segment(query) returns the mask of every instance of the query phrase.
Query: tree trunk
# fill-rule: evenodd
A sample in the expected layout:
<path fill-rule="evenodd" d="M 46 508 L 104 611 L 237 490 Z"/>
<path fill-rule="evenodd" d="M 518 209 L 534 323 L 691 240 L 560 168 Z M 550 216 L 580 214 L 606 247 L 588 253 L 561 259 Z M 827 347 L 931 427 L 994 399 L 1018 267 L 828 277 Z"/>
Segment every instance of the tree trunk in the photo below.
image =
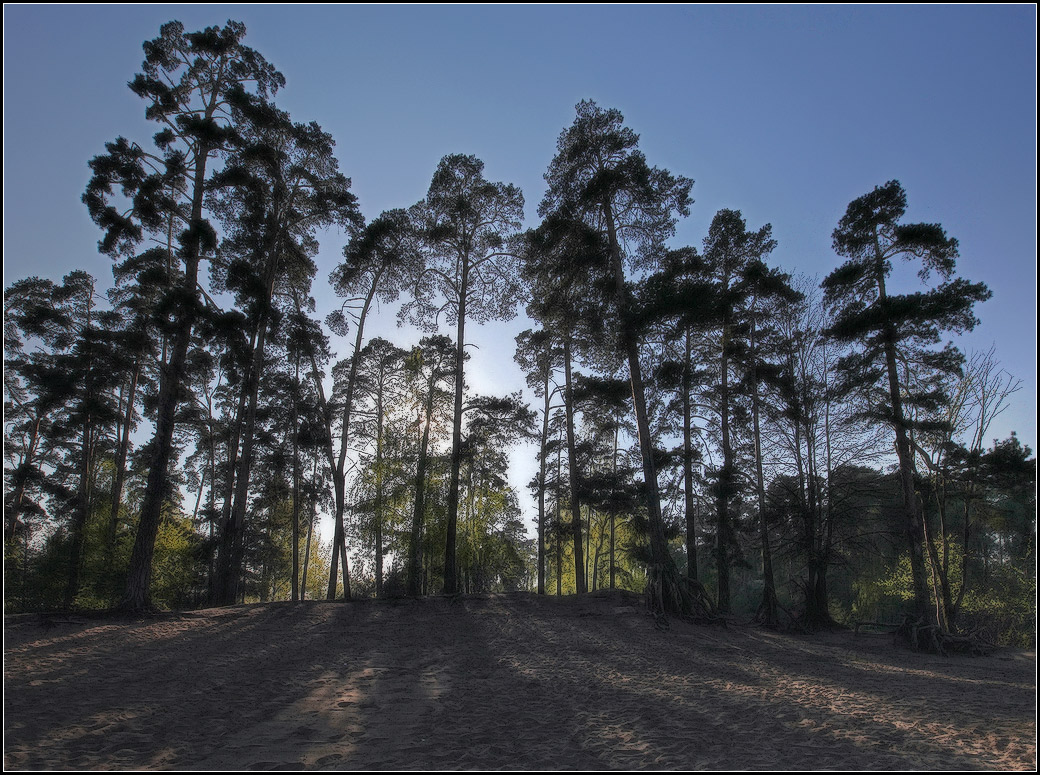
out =
<path fill-rule="evenodd" d="M 122 427 L 114 464 L 114 475 L 111 493 L 111 502 L 108 546 L 106 552 L 107 565 L 111 568 L 114 563 L 114 555 L 118 532 L 119 513 L 126 472 L 126 468 L 137 387 L 142 369 L 142 357 L 137 356 L 126 395 L 126 405 L 122 420 Z"/>
<path fill-rule="evenodd" d="M 291 599 L 295 602 L 299 600 L 299 578 L 300 564 L 299 560 L 301 475 L 299 440 L 299 393 L 300 381 L 299 377 L 300 365 L 299 352 L 295 360 L 292 427 L 293 445 L 293 498 L 292 521 L 292 560 L 291 583 Z"/>
<path fill-rule="evenodd" d="M 616 297 L 621 319 L 623 348 L 628 361 L 632 396 L 636 418 L 638 440 L 640 448 L 647 499 L 650 545 L 652 561 L 665 574 L 675 576 L 677 571 L 668 549 L 660 503 L 660 496 L 653 451 L 653 443 L 646 404 L 645 387 L 640 364 L 637 332 L 632 329 L 631 312 L 633 303 L 631 292 L 626 283 L 618 238 L 611 203 L 605 200 L 602 205 L 607 228 Z"/>
<path fill-rule="evenodd" d="M 93 428 L 89 416 L 83 421 L 82 434 L 82 447 L 79 470 L 79 479 L 70 533 L 70 553 L 69 572 L 64 601 L 65 608 L 71 608 L 80 590 L 80 574 L 82 566 L 84 538 L 86 524 L 89 516 L 90 500 L 90 484 Z"/>
<path fill-rule="evenodd" d="M 717 533 L 716 537 L 717 547 L 716 557 L 717 579 L 717 608 L 722 613 L 728 613 L 730 609 L 729 544 L 731 534 L 730 515 L 730 498 L 732 494 L 734 474 L 734 458 L 730 436 L 729 404 L 730 400 L 728 343 L 729 329 L 729 317 L 727 313 L 724 317 L 722 336 L 722 350 L 720 372 L 719 399 L 719 408 L 723 457 L 723 465 L 718 475 L 718 490 L 716 498 Z"/>
<path fill-rule="evenodd" d="M 760 542 L 762 562 L 763 592 L 756 619 L 762 624 L 768 627 L 775 627 L 779 624 L 778 613 L 778 603 L 773 572 L 768 527 L 766 520 L 766 502 L 761 442 L 760 409 L 756 320 L 753 315 L 751 323 L 750 338 L 750 353 L 752 360 L 752 412 L 756 473 L 756 491 L 758 502 Z"/>
<path fill-rule="evenodd" d="M 913 613 L 919 619 L 930 623 L 934 618 L 930 611 L 928 585 L 925 573 L 924 552 L 925 535 L 921 516 L 918 506 L 914 482 L 915 468 L 907 432 L 908 426 L 903 408 L 898 376 L 898 368 L 895 348 L 896 332 L 888 327 L 884 335 L 884 350 L 889 386 L 889 397 L 892 409 L 892 420 L 895 432 L 900 481 L 905 517 L 905 530 L 910 556 L 914 598 Z M 887 301 L 883 269 L 876 274 L 879 292 L 878 303 L 884 305 Z M 879 259 L 881 254 L 878 247 Z"/>
<path fill-rule="evenodd" d="M 417 596 L 420 592 L 421 556 L 420 557 L 422 528 L 425 512 L 425 486 L 430 427 L 432 419 L 436 379 L 439 363 L 432 370 L 427 385 L 427 394 L 424 412 L 424 420 L 417 464 L 414 489 L 413 514 L 409 546 L 408 595 Z"/>
<path fill-rule="evenodd" d="M 537 594 L 545 595 L 545 507 L 546 485 L 546 462 L 545 455 L 548 438 L 548 428 L 551 396 L 549 388 L 550 378 L 547 369 L 543 386 L 544 392 L 543 420 L 540 438 L 539 455 L 537 532 Z"/>
<path fill-rule="evenodd" d="M 246 400 L 246 412 L 242 424 L 241 452 L 238 457 L 237 470 L 234 480 L 234 500 L 229 518 L 223 526 L 218 565 L 217 596 L 216 603 L 220 605 L 231 605 L 239 596 L 239 586 L 243 567 L 245 519 L 247 509 L 251 468 L 254 455 L 254 441 L 258 403 L 260 378 L 263 366 L 267 327 L 267 313 L 262 313 L 258 322 L 254 348 L 243 389 Z"/>
<path fill-rule="evenodd" d="M 579 595 L 587 592 L 585 569 L 582 541 L 582 524 L 580 508 L 580 488 L 574 427 L 574 407 L 571 370 L 570 334 L 564 338 L 564 366 L 566 395 L 565 406 L 570 493 L 571 529 L 574 555 L 576 590 Z"/>
<path fill-rule="evenodd" d="M 152 561 L 163 505 L 168 495 L 169 483 L 168 471 L 173 453 L 173 441 L 176 410 L 184 382 L 186 361 L 198 305 L 198 274 L 202 248 L 202 210 L 207 160 L 212 150 L 205 142 L 201 142 L 195 160 L 195 172 L 189 226 L 182 249 L 185 267 L 173 336 L 173 345 L 169 361 L 160 371 L 160 385 L 156 411 L 155 431 L 150 447 L 149 471 L 144 492 L 136 539 L 131 557 L 126 589 L 121 608 L 135 612 L 150 608 L 150 586 Z M 207 120 L 213 116 L 207 111 Z"/>
<path fill-rule="evenodd" d="M 443 594 L 455 594 L 458 590 L 456 555 L 456 536 L 458 516 L 461 458 L 462 424 L 464 381 L 464 358 L 466 299 L 469 269 L 468 256 L 462 256 L 462 273 L 458 309 L 456 353 L 456 366 L 454 400 L 451 463 L 449 486 L 447 502 L 447 533 L 446 537 Z"/>
<path fill-rule="evenodd" d="M 343 568 L 344 597 L 349 600 L 351 596 L 349 573 L 345 544 L 344 518 L 346 495 L 346 455 L 358 363 L 367 315 L 381 278 L 384 269 L 379 269 L 375 274 L 359 315 L 352 360 L 345 393 L 339 455 L 334 464 L 331 446 L 331 424 L 329 428 L 330 440 L 329 444 L 330 472 L 334 480 L 335 504 L 334 533 L 327 600 L 332 601 L 336 598 L 337 578 L 337 559 Z M 318 371 L 315 364 L 312 372 L 315 383 L 319 382 Z M 324 396 L 323 388 L 318 384 L 319 395 Z"/>
<path fill-rule="evenodd" d="M 697 582 L 699 578 L 697 561 L 696 540 L 696 514 L 693 483 L 693 470 L 694 456 L 692 440 L 692 404 L 691 400 L 692 380 L 692 365 L 691 361 L 692 347 L 692 334 L 691 327 L 687 326 L 685 332 L 685 355 L 683 363 L 682 380 L 683 436 L 683 465 L 684 509 L 686 533 L 687 577 L 692 581 Z"/>
<path fill-rule="evenodd" d="M 382 494 L 382 444 L 383 422 L 383 387 L 381 383 L 377 389 L 376 424 L 375 493 L 374 511 L 375 543 L 375 593 L 377 598 L 383 597 L 383 566 L 382 523 L 383 519 L 382 508 L 383 501 Z"/>

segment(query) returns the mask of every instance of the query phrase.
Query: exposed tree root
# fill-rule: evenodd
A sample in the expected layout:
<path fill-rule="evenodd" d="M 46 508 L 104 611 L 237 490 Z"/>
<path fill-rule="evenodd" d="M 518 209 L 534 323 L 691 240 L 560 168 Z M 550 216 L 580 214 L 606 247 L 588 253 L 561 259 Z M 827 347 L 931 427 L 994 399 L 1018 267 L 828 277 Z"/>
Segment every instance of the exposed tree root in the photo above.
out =
<path fill-rule="evenodd" d="M 686 621 L 702 624 L 712 624 L 725 626 L 725 619 L 718 615 L 703 586 L 698 582 L 688 579 L 673 568 L 665 570 L 659 563 L 648 567 L 648 578 L 645 590 L 647 608 L 654 615 L 656 626 L 660 629 L 668 629 L 668 616 L 674 616 Z"/>
<path fill-rule="evenodd" d="M 972 634 L 958 635 L 947 632 L 937 625 L 931 624 L 907 614 L 894 633 L 894 637 L 907 643 L 912 650 L 938 654 L 944 656 L 952 654 L 966 654 L 974 656 L 988 655 L 994 647 Z"/>

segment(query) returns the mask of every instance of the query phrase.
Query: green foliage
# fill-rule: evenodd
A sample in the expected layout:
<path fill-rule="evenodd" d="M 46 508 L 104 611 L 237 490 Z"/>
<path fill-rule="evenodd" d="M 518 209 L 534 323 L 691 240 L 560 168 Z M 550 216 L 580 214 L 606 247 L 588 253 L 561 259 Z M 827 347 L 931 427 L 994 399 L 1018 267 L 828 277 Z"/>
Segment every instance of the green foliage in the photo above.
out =
<path fill-rule="evenodd" d="M 903 553 L 895 564 L 887 568 L 879 575 L 861 577 L 853 582 L 853 592 L 855 597 L 851 607 L 852 617 L 858 621 L 876 621 L 896 623 L 899 615 L 914 598 L 912 577 L 909 556 Z"/>
<path fill-rule="evenodd" d="M 964 598 L 961 616 L 963 628 L 972 631 L 977 631 L 990 641 L 1002 645 L 1026 648 L 1036 648 L 1037 610 L 1037 582 L 1035 556 L 1025 569 L 1011 565 L 1000 566 L 993 571 L 984 589 L 969 591 Z"/>
<path fill-rule="evenodd" d="M 1031 557 L 1024 568 L 1010 563 L 997 564 L 989 570 L 984 588 L 969 590 L 964 597 L 958 620 L 960 630 L 979 633 L 987 641 L 1003 646 L 1035 647 L 1037 578 L 1035 571 L 1035 560 Z M 913 599 L 913 584 L 909 556 L 903 553 L 896 563 L 877 575 L 865 575 L 853 582 L 854 598 L 846 622 L 871 621 L 897 623 L 901 614 Z M 951 581 L 955 589 L 961 584 L 959 565 L 951 565 Z M 936 604 L 933 596 L 930 604 Z"/>

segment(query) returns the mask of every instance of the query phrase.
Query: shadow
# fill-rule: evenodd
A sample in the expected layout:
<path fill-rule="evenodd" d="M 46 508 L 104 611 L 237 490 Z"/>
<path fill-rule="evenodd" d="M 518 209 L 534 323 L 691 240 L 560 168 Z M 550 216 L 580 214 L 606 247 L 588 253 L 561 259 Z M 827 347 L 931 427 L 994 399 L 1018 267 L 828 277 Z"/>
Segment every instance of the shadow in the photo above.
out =
<path fill-rule="evenodd" d="M 5 765 L 16 768 L 333 769 L 926 769 L 1023 767 L 1035 760 L 1034 694 L 1027 692 L 1031 665 L 1016 664 L 1006 671 L 968 660 L 919 659 L 835 640 L 822 643 L 756 630 L 721 630 L 678 623 L 658 632 L 633 596 L 605 594 L 561 599 L 490 595 L 343 603 L 283 603 L 208 610 L 159 621 L 77 624 L 78 630 L 14 636 L 5 661 Z M 960 697 L 956 708 L 936 706 L 936 698 Z"/>

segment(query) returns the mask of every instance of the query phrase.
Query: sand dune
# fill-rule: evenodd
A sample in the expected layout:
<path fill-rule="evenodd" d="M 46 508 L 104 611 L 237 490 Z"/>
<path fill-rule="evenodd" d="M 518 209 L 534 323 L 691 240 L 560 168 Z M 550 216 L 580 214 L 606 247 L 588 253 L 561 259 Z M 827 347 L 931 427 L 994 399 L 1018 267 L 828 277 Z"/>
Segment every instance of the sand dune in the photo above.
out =
<path fill-rule="evenodd" d="M 663 769 L 1036 769 L 1035 656 L 1004 650 L 982 658 L 945 658 L 895 649 L 887 636 L 842 634 L 796 636 L 737 626 L 726 630 L 675 623 L 666 631 L 656 629 L 633 595 L 599 593 L 579 599 L 510 595 L 417 601 L 248 605 L 127 622 L 113 619 L 5 617 L 5 769 Z"/>

